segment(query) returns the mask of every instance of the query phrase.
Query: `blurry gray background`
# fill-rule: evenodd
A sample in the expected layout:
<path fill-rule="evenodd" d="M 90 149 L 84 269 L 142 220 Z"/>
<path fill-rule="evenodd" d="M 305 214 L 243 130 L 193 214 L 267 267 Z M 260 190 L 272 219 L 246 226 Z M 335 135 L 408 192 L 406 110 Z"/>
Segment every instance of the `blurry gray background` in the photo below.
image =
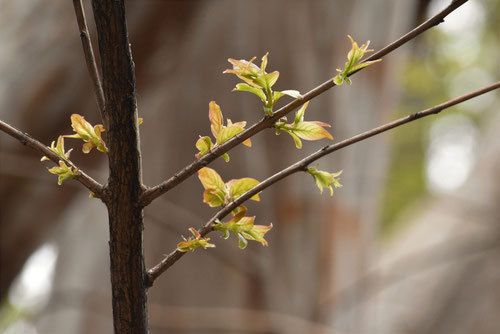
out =
<path fill-rule="evenodd" d="M 190 253 L 158 279 L 148 295 L 151 333 L 494 333 L 500 332 L 499 222 L 500 122 L 498 93 L 489 95 L 428 120 L 423 120 L 332 154 L 318 161 L 322 170 L 345 171 L 333 198 L 319 192 L 309 175 L 297 174 L 261 193 L 262 202 L 247 204 L 258 225 L 275 225 L 268 235 L 269 248 L 251 242 L 245 251 L 239 250 L 234 236 L 225 242 L 214 232 L 210 236 L 218 248 Z M 209 135 L 208 102 L 216 100 L 226 118 L 254 123 L 263 117 L 259 99 L 250 94 L 230 91 L 239 80 L 221 72 L 230 66 L 226 58 L 247 59 L 270 52 L 268 71 L 281 71 L 276 90 L 293 89 L 305 92 L 335 75 L 335 68 L 343 66 L 350 46 L 347 33 L 360 43 L 371 40 L 371 47 L 378 50 L 446 6 L 448 1 L 380 0 L 376 1 L 234 0 L 188 1 L 128 1 L 128 23 L 136 70 L 139 115 L 145 119 L 140 129 L 145 185 L 154 186 L 193 161 L 198 135 Z M 0 137 L 0 333 L 103 333 L 112 331 L 107 216 L 104 206 L 73 180 L 57 187 L 56 178 L 45 170 L 53 164 L 39 161 L 40 157 L 3 133 Z M 335 142 L 488 84 L 499 79 L 499 0 L 472 0 L 443 24 L 353 77 L 353 85 L 337 87 L 310 102 L 305 119 L 328 122 Z M 100 122 L 85 64 L 71 1 L 51 0 L 0 0 L 0 118 L 48 144 L 60 134 L 71 134 L 69 115 L 79 113 L 93 124 Z M 149 205 L 145 212 L 146 263 L 149 268 L 173 249 L 190 226 L 199 227 L 216 212 L 201 202 L 203 189 L 195 176 Z M 227 180 L 249 176 L 261 180 L 323 146 L 328 142 L 307 142 L 297 151 L 290 137 L 265 131 L 252 138 L 253 148 L 239 147 L 230 152 L 230 164 L 219 159 L 211 165 Z M 106 183 L 106 156 L 96 152 L 83 157 L 79 141 L 68 139 L 65 147 L 75 147 L 71 160 L 99 181 Z M 97 49 L 90 2 L 84 0 L 88 23 Z"/>

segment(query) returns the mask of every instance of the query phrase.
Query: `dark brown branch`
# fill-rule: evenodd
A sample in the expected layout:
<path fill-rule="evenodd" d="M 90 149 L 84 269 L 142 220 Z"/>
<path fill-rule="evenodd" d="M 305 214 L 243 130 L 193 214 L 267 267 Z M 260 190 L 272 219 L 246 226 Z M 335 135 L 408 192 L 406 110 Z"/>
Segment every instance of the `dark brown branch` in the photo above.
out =
<path fill-rule="evenodd" d="M 303 99 L 297 99 L 277 111 L 270 117 L 266 117 L 246 130 L 237 135 L 225 143 L 217 147 L 208 154 L 195 161 L 177 173 L 172 177 L 158 185 L 147 190 L 143 194 L 140 199 L 142 205 L 146 205 L 155 199 L 176 186 L 208 164 L 252 136 L 265 129 L 273 126 L 276 121 L 299 107 L 308 101 L 327 91 L 335 85 L 332 78 L 303 95 Z M 400 47 L 404 44 L 431 28 L 443 22 L 444 18 L 468 0 L 459 0 L 451 3 L 443 10 L 434 16 L 402 37 L 370 56 L 364 61 L 370 61 L 379 59 Z"/>
<path fill-rule="evenodd" d="M 91 78 L 99 109 L 102 118 L 104 122 L 105 104 L 104 94 L 99 75 L 95 59 L 91 41 L 90 40 L 90 36 L 86 22 L 84 11 L 82 5 L 81 0 L 73 0 L 73 4 L 80 33 L 81 40 L 88 71 Z M 105 127 L 106 129 L 108 125 L 104 123 Z"/>
<path fill-rule="evenodd" d="M 496 89 L 500 88 L 500 81 L 491 85 L 446 102 L 425 110 L 417 112 L 381 126 L 365 132 L 335 144 L 327 146 L 273 175 L 260 183 L 255 187 L 225 206 L 200 229 L 198 231 L 203 237 L 212 231 L 216 221 L 221 220 L 235 209 L 253 196 L 288 176 L 301 171 L 305 171 L 308 166 L 320 158 L 326 155 L 394 128 L 430 115 L 439 113 L 443 110 Z M 186 253 L 175 250 L 154 267 L 148 270 L 148 286 L 152 286 L 154 280 L 158 277 L 183 256 Z"/>
<path fill-rule="evenodd" d="M 124 0 L 92 0 L 93 11 L 96 24 L 101 62 L 105 105 L 104 123 L 107 124 L 107 142 L 109 149 L 109 175 L 108 184 L 105 190 L 108 199 L 106 203 L 108 211 L 110 242 L 110 264 L 114 333 L 119 334 L 144 334 L 148 332 L 146 275 L 144 262 L 143 229 L 143 207 L 138 205 L 139 195 L 143 193 L 135 85 L 135 71 L 130 46 L 126 21 Z"/>
<path fill-rule="evenodd" d="M 46 146 L 29 135 L 23 132 L 0 120 L 0 130 L 6 133 L 19 141 L 24 145 L 33 149 L 43 155 L 47 156 L 52 161 L 57 164 L 62 160 L 77 173 L 76 180 L 78 181 L 100 198 L 104 200 L 103 186 L 82 171 L 70 161 L 62 159 L 61 157 L 52 151 Z"/>

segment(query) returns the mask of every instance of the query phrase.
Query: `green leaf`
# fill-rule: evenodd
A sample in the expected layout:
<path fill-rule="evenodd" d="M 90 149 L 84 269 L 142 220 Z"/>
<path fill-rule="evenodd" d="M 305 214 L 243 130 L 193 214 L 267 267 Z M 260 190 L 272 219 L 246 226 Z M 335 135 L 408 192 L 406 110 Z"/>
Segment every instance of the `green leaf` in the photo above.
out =
<path fill-rule="evenodd" d="M 367 53 L 373 51 L 368 49 L 370 41 L 368 41 L 360 47 L 358 45 L 352 38 L 349 34 L 348 37 L 351 42 L 351 49 L 347 55 L 348 60 L 345 64 L 344 70 L 338 69 L 336 70 L 340 73 L 332 79 L 336 85 L 341 85 L 345 82 L 350 85 L 351 81 L 348 76 L 357 71 L 363 68 L 373 64 L 377 62 L 381 61 L 381 59 L 373 61 L 363 62 L 365 63 L 359 63 L 362 57 Z"/>
<path fill-rule="evenodd" d="M 342 74 L 339 74 L 335 76 L 333 80 L 334 83 L 339 86 L 343 84 L 344 82 L 344 80 L 342 76 L 340 75 Z"/>
<path fill-rule="evenodd" d="M 237 234 L 238 238 L 238 247 L 241 249 L 245 249 L 247 247 L 248 243 L 246 239 L 245 239 L 241 233 L 239 233 Z"/>
<path fill-rule="evenodd" d="M 97 125 L 93 127 L 90 123 L 85 120 L 81 115 L 77 114 L 71 114 L 71 120 L 72 124 L 71 125 L 76 134 L 72 135 L 67 135 L 63 137 L 81 139 L 85 142 L 82 149 L 84 153 L 89 153 L 92 148 L 95 147 L 100 151 L 104 153 L 109 152 L 104 142 L 101 137 L 101 133 L 105 131 L 103 125 Z"/>
<path fill-rule="evenodd" d="M 262 90 L 261 88 L 256 88 L 244 83 L 240 83 L 238 84 L 237 84 L 235 89 L 232 90 L 235 91 L 244 91 L 252 93 L 256 95 L 265 103 L 267 103 L 265 94 Z"/>
<path fill-rule="evenodd" d="M 221 110 L 219 105 L 216 104 L 214 100 L 209 103 L 209 117 L 211 125 L 211 132 L 216 139 L 223 126 L 223 118 Z"/>
<path fill-rule="evenodd" d="M 233 233 L 237 234 L 239 241 L 239 247 L 243 249 L 247 246 L 247 240 L 254 240 L 261 243 L 262 245 L 267 246 L 267 242 L 264 238 L 264 236 L 272 227 L 272 223 L 268 226 L 258 225 L 254 225 L 255 217 L 241 217 L 240 214 L 244 214 L 246 210 L 243 206 L 241 210 L 229 221 L 225 223 L 217 222 L 215 226 L 214 225 L 214 230 L 218 230 L 223 232 L 223 237 L 228 238 L 228 231 L 232 231 Z"/>
<path fill-rule="evenodd" d="M 303 97 L 299 91 L 295 90 L 285 90 L 280 92 L 280 93 L 287 95 L 293 98 L 299 99 L 303 99 Z"/>
<path fill-rule="evenodd" d="M 207 204 L 211 207 L 217 207 L 223 205 L 225 202 L 225 193 L 218 189 L 206 189 L 203 194 L 203 202 Z"/>
<path fill-rule="evenodd" d="M 222 233 L 223 231 L 223 236 L 222 234 L 221 238 L 226 239 L 228 239 L 230 235 L 229 231 L 227 230 L 223 230 Z"/>
<path fill-rule="evenodd" d="M 264 79 L 266 83 L 266 88 L 270 89 L 276 82 L 278 80 L 279 76 L 279 72 L 277 71 L 264 75 Z"/>
<path fill-rule="evenodd" d="M 219 133 L 217 138 L 216 139 L 216 144 L 220 145 L 227 141 L 236 135 L 245 130 L 241 127 L 237 126 L 227 126 L 222 129 Z"/>
<path fill-rule="evenodd" d="M 53 140 L 50 147 L 50 150 L 57 154 L 60 157 L 65 160 L 69 160 L 70 154 L 72 150 L 71 148 L 69 151 L 65 152 L 64 141 L 64 136 L 59 136 L 57 142 L 57 146 Z M 51 160 L 48 157 L 44 156 L 41 159 L 41 161 Z"/>
<path fill-rule="evenodd" d="M 262 57 L 261 68 L 257 67 L 256 65 L 252 63 L 255 57 L 249 61 L 243 60 L 227 59 L 233 65 L 233 69 L 227 69 L 222 73 L 230 73 L 236 75 L 250 86 L 258 89 L 261 88 L 269 91 L 276 82 L 279 76 L 279 72 L 266 73 L 265 70 L 267 66 L 268 62 L 268 53 Z M 264 101 L 268 98 L 261 99 Z"/>
<path fill-rule="evenodd" d="M 226 153 L 224 153 L 224 154 L 220 156 L 227 162 L 229 162 L 230 159 L 228 154 Z"/>
<path fill-rule="evenodd" d="M 275 103 L 282 97 L 286 95 L 297 99 L 303 99 L 303 97 L 298 90 L 285 90 L 280 92 L 278 91 L 273 92 L 273 102 Z"/>
<path fill-rule="evenodd" d="M 257 83 L 257 79 L 261 77 L 260 68 L 251 62 L 257 58 L 253 57 L 250 61 L 242 60 L 237 60 L 230 58 L 227 60 L 233 65 L 233 69 L 227 69 L 222 73 L 228 73 L 237 75 L 241 79 L 247 83 L 251 86 L 258 88 L 265 88 Z"/>
<path fill-rule="evenodd" d="M 265 70 L 267 66 L 268 60 L 268 58 L 269 52 L 268 52 L 262 57 L 261 62 L 261 66 L 260 71 L 261 69 L 261 74 L 265 74 L 266 73 Z"/>
<path fill-rule="evenodd" d="M 201 157 L 208 153 L 213 147 L 213 144 L 211 138 L 207 136 L 204 137 L 200 137 L 196 143 L 196 147 L 199 151 L 200 152 L 195 155 L 197 159 Z"/>
<path fill-rule="evenodd" d="M 312 121 L 304 121 L 296 124 L 291 131 L 301 138 L 307 140 L 316 140 L 324 138 L 333 139 L 332 135 L 328 131 L 323 128 L 326 127 L 330 127 L 330 125 L 322 122 Z"/>
<path fill-rule="evenodd" d="M 231 211 L 233 218 L 230 220 L 237 222 L 246 215 L 247 211 L 247 209 L 245 206 L 241 205 Z"/>
<path fill-rule="evenodd" d="M 281 130 L 287 133 L 292 137 L 297 148 L 297 149 L 301 149 L 302 145 L 302 142 L 298 136 L 294 133 L 293 132 L 283 128 Z"/>
<path fill-rule="evenodd" d="M 243 236 L 247 239 L 250 240 L 254 240 L 261 243 L 262 245 L 267 246 L 268 246 L 268 242 L 264 239 L 264 235 L 274 226 L 271 223 L 269 226 L 259 225 L 253 225 L 252 229 L 250 231 L 246 232 L 242 232 Z"/>
<path fill-rule="evenodd" d="M 198 171 L 198 176 L 202 184 L 205 189 L 217 189 L 223 192 L 225 192 L 226 187 L 225 184 L 220 176 L 215 170 L 208 167 L 204 167 Z"/>
<path fill-rule="evenodd" d="M 294 120 L 294 125 L 296 125 L 298 123 L 303 121 L 304 117 L 305 110 L 306 110 L 309 104 L 309 100 L 308 102 L 304 103 L 298 111 L 296 112 Z"/>
<path fill-rule="evenodd" d="M 285 95 L 284 93 L 278 91 L 274 91 L 273 94 L 273 102 L 276 103 L 281 97 Z"/>
<path fill-rule="evenodd" d="M 379 60 L 369 61 L 363 62 L 352 67 L 349 73 L 348 73 L 349 75 L 361 69 L 371 65 L 378 62 L 382 61 L 382 59 L 377 59 Z"/>
<path fill-rule="evenodd" d="M 58 185 L 61 185 L 63 181 L 69 178 L 76 178 L 77 176 L 77 172 L 70 167 L 68 167 L 64 161 L 60 160 L 59 163 L 59 167 L 53 167 L 47 170 L 53 174 L 58 175 Z"/>
<path fill-rule="evenodd" d="M 232 199 L 235 199 L 239 197 L 246 192 L 259 184 L 259 181 L 256 180 L 252 178 L 240 178 L 242 179 L 238 179 L 232 180 L 227 183 L 227 187 L 229 188 L 229 194 Z M 258 194 L 257 194 L 250 198 L 256 201 L 260 201 Z"/>
<path fill-rule="evenodd" d="M 194 237 L 189 237 L 189 239 L 185 239 L 183 236 L 184 241 L 179 243 L 178 242 L 177 249 L 178 250 L 182 252 L 189 252 L 193 251 L 197 248 L 201 247 L 205 249 L 208 248 L 213 248 L 216 246 L 215 245 L 208 242 L 211 238 L 202 238 L 198 231 L 192 227 L 188 229 L 192 233 Z"/>
<path fill-rule="evenodd" d="M 239 218 L 235 225 L 235 229 L 234 227 L 235 232 L 241 233 L 246 232 L 250 232 L 253 228 L 254 226 L 255 216 L 253 217 L 243 217 Z"/>
<path fill-rule="evenodd" d="M 333 196 L 333 187 L 337 188 L 341 188 L 342 186 L 339 181 L 340 179 L 337 177 L 344 171 L 340 171 L 336 173 L 331 173 L 317 170 L 317 167 L 307 167 L 307 171 L 314 179 L 320 191 L 321 194 L 324 188 L 328 188 L 330 191 L 330 196 Z"/>

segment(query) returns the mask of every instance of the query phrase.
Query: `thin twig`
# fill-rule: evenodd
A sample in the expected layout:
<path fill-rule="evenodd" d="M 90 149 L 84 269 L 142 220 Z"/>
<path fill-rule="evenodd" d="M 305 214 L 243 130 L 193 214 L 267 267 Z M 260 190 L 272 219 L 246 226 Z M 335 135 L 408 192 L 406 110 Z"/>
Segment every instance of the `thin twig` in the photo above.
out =
<path fill-rule="evenodd" d="M 223 144 L 215 148 L 211 152 L 190 164 L 170 178 L 158 185 L 148 189 L 141 195 L 140 199 L 141 205 L 146 206 L 155 199 L 173 188 L 195 173 L 200 169 L 252 136 L 265 129 L 273 126 L 274 123 L 282 117 L 291 112 L 305 103 L 335 86 L 332 78 L 303 95 L 303 98 L 295 100 L 277 111 L 270 117 L 265 117 L 261 120 Z M 402 37 L 382 49 L 366 59 L 365 61 L 372 61 L 383 57 L 424 32 L 430 28 L 443 22 L 444 18 L 468 0 L 459 0 L 449 4 L 446 8 L 434 16 Z"/>
<path fill-rule="evenodd" d="M 326 146 L 314 153 L 282 170 L 263 181 L 253 188 L 225 206 L 201 228 L 197 231 L 203 236 L 209 233 L 215 225 L 216 221 L 222 220 L 226 216 L 233 210 L 255 195 L 277 182 L 290 175 L 300 171 L 305 171 L 310 164 L 322 157 L 326 155 L 394 128 L 430 115 L 439 113 L 443 110 L 496 89 L 500 88 L 500 81 L 483 88 L 425 110 L 417 112 L 360 134 L 335 144 Z M 148 286 L 152 286 L 155 279 L 182 257 L 186 253 L 175 250 L 154 267 L 148 270 Z"/>
<path fill-rule="evenodd" d="M 0 130 L 6 133 L 19 141 L 24 145 L 31 148 L 40 153 L 48 157 L 52 161 L 57 164 L 62 160 L 76 172 L 76 179 L 98 197 L 104 200 L 103 186 L 82 171 L 70 161 L 62 159 L 61 157 L 52 151 L 46 146 L 29 135 L 0 120 Z"/>
<path fill-rule="evenodd" d="M 81 0 L 73 0 L 74 7 L 79 30 L 88 71 L 93 84 L 93 86 L 102 120 L 107 129 L 106 121 L 104 117 L 105 111 L 105 100 L 102 85 L 100 80 L 90 37 Z"/>

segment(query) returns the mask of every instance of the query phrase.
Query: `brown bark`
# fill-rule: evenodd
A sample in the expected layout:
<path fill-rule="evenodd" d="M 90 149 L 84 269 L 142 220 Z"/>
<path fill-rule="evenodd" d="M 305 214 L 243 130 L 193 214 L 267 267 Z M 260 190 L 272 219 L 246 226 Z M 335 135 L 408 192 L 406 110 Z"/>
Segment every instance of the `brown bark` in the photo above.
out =
<path fill-rule="evenodd" d="M 101 61 L 105 100 L 104 123 L 108 124 L 107 141 L 109 148 L 109 165 L 110 173 L 106 190 L 109 196 L 107 202 L 110 232 L 110 248 L 113 320 L 115 333 L 148 333 L 146 301 L 145 270 L 143 248 L 143 208 L 137 205 L 138 199 L 142 191 L 141 162 L 139 143 L 135 86 L 135 74 L 126 25 L 124 1 L 114 1 L 94 0 L 92 4 L 96 23 Z"/>

